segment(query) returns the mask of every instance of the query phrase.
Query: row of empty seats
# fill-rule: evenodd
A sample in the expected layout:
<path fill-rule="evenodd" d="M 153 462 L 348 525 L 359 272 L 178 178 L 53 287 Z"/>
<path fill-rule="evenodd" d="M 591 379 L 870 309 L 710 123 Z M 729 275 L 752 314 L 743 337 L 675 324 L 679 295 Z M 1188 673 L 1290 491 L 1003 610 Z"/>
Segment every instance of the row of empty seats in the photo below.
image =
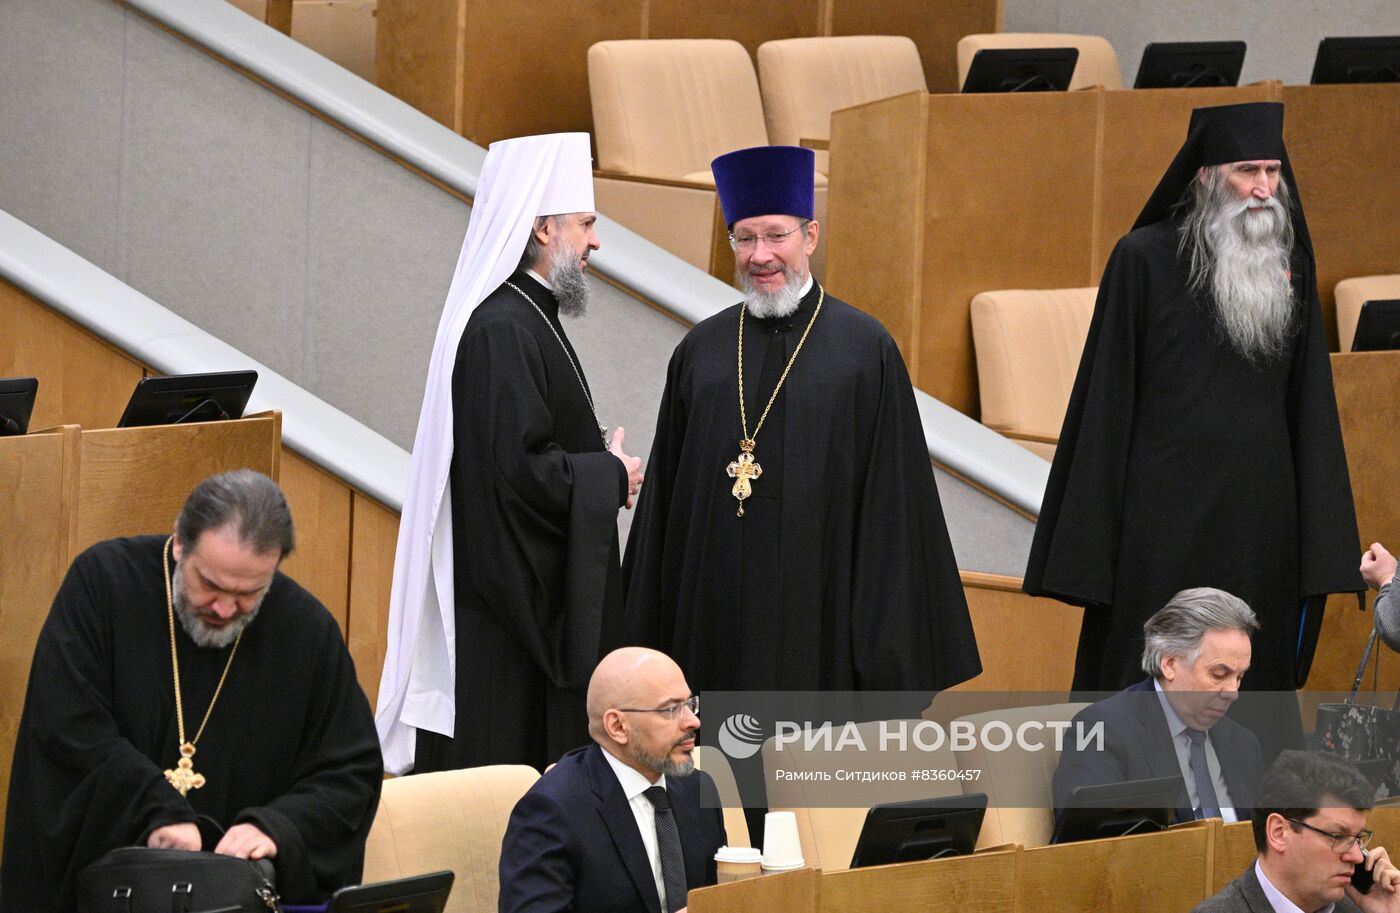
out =
<path fill-rule="evenodd" d="M 1097 287 L 1063 289 L 987 291 L 974 297 L 970 307 L 983 423 L 1048 460 L 1052 459 L 1093 313 Z M 1339 351 L 1350 352 L 1362 306 L 1369 301 L 1400 299 L 1400 274 L 1351 278 L 1338 283 L 1335 293 Z"/>

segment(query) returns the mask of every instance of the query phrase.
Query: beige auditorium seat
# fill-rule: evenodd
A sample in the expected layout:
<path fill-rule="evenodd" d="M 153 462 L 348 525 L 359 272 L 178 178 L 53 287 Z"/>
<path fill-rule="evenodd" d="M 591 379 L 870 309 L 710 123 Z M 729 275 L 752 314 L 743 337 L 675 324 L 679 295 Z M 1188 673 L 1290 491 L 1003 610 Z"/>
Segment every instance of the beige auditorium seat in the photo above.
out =
<path fill-rule="evenodd" d="M 990 291 L 979 294 L 971 301 L 971 323 L 979 385 L 982 422 L 1048 460 L 1052 459 L 1091 320 L 1098 288 Z"/>
<path fill-rule="evenodd" d="M 977 846 L 982 848 L 1015 843 L 1027 847 L 1047 845 L 1053 830 L 1053 813 L 1051 801 L 1051 781 L 1059 759 L 1051 730 L 1047 728 L 1028 735 L 1025 741 L 1046 746 L 1038 750 L 1022 750 L 1014 743 L 1004 750 L 989 750 L 986 739 L 979 737 L 971 750 L 955 752 L 958 767 L 963 771 L 980 770 L 978 780 L 963 783 L 964 792 L 984 792 L 988 798 L 988 806 Z M 998 721 L 1005 722 L 1013 733 L 1025 722 L 1069 721 L 1086 703 L 1058 704 L 991 711 L 957 718 L 970 723 L 979 734 L 987 723 Z"/>
<path fill-rule="evenodd" d="M 1108 89 L 1122 89 L 1122 76 L 1117 55 L 1110 43 L 1102 36 L 1048 33 L 993 33 L 969 35 L 960 39 L 957 46 L 958 84 L 963 85 L 974 55 L 981 49 L 1007 49 L 1073 47 L 1080 51 L 1069 89 L 1074 90 L 1098 85 Z"/>
<path fill-rule="evenodd" d="M 454 886 L 444 913 L 496 913 L 499 888 L 498 864 L 502 841 L 513 806 L 540 776 L 533 768 L 521 765 L 500 765 L 429 773 L 391 779 L 384 782 L 378 812 L 367 841 L 363 880 L 369 883 L 446 869 L 455 872 Z"/>
<path fill-rule="evenodd" d="M 609 40 L 592 45 L 588 53 L 589 85 L 598 155 L 595 187 L 597 209 L 696 266 L 729 277 L 733 264 L 715 263 L 717 203 L 709 162 L 724 152 L 768 143 L 756 74 L 748 52 L 736 41 L 711 39 Z"/>
<path fill-rule="evenodd" d="M 1335 297 L 1339 348 L 1340 352 L 1350 352 L 1361 308 L 1367 301 L 1400 299 L 1400 275 L 1380 275 L 1347 279 L 1338 283 L 1335 289 Z"/>
<path fill-rule="evenodd" d="M 913 41 L 903 36 L 842 36 L 785 39 L 763 43 L 757 53 L 759 79 L 769 142 L 776 145 L 800 145 L 802 140 L 829 140 L 832 111 L 911 92 L 927 92 L 926 81 L 918 50 Z M 828 152 L 816 151 L 818 173 L 828 172 Z"/>
<path fill-rule="evenodd" d="M 849 748 L 840 752 L 806 751 L 790 744 L 779 752 L 772 737 L 761 746 L 770 811 L 794 811 L 806 865 L 829 871 L 848 869 L 869 807 L 867 803 L 855 808 L 841 805 L 856 790 L 872 804 L 961 795 L 964 791 L 956 780 L 909 781 L 859 785 L 844 781 L 801 779 L 804 774 L 842 770 L 908 770 L 913 756 L 920 767 L 932 770 L 955 770 L 957 761 L 946 743 L 935 751 L 881 752 L 876 750 L 880 743 L 880 722 L 870 722 L 857 725 L 864 751 Z M 791 773 L 792 779 L 778 780 L 775 773 L 780 769 Z M 919 720 L 900 721 L 913 728 Z"/>

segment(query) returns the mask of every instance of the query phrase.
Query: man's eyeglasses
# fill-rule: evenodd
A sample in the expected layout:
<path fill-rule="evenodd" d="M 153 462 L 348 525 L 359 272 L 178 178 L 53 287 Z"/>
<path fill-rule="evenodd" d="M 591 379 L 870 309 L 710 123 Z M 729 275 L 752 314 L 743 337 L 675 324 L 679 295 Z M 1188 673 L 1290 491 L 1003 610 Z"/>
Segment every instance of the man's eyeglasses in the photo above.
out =
<path fill-rule="evenodd" d="M 785 232 L 772 232 L 761 235 L 751 235 L 747 234 L 739 235 L 729 234 L 729 241 L 732 248 L 737 251 L 742 250 L 746 251 L 753 250 L 756 246 L 758 241 L 762 240 L 770 248 L 780 245 L 790 236 L 806 227 L 805 223 Z"/>
<path fill-rule="evenodd" d="M 1295 824 L 1317 833 L 1330 839 L 1332 850 L 1339 854 L 1344 854 L 1350 851 L 1354 846 L 1359 845 L 1362 849 L 1366 849 L 1373 835 L 1373 831 L 1366 829 L 1355 835 L 1331 833 L 1299 820 L 1289 818 L 1288 820 Z"/>
<path fill-rule="evenodd" d="M 698 694 L 690 697 L 686 700 L 658 708 L 617 708 L 623 712 L 653 713 L 660 714 L 668 720 L 675 720 L 677 716 L 681 714 L 682 709 L 689 709 L 691 713 L 698 717 L 700 698 Z"/>

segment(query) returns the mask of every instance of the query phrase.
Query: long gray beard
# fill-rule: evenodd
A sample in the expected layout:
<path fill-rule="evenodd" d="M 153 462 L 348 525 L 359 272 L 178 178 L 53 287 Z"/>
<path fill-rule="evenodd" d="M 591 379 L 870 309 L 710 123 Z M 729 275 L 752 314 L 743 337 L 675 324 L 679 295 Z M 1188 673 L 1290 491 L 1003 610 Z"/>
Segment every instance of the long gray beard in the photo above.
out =
<path fill-rule="evenodd" d="M 186 633 L 200 648 L 221 649 L 232 644 L 255 618 L 266 595 L 260 597 L 250 613 L 243 615 L 224 627 L 218 628 L 207 625 L 190 607 L 182 576 L 177 567 L 173 582 L 172 599 L 176 615 Z"/>
<path fill-rule="evenodd" d="M 590 288 L 577 254 L 563 244 L 551 244 L 550 249 L 548 278 L 558 305 L 559 314 L 564 317 L 580 317 L 586 312 L 590 297 Z"/>
<path fill-rule="evenodd" d="M 748 312 L 759 319 L 779 318 L 789 316 L 797 310 L 801 302 L 801 288 L 805 281 L 805 277 L 799 275 L 789 267 L 783 266 L 782 271 L 785 279 L 783 286 L 774 292 L 764 292 L 754 287 L 750 274 L 741 270 L 736 270 L 736 280 L 744 296 Z"/>
<path fill-rule="evenodd" d="M 1265 201 L 1235 199 L 1222 181 L 1213 181 L 1183 226 L 1182 249 L 1190 252 L 1191 269 L 1190 286 L 1194 291 L 1208 291 L 1220 331 L 1233 348 L 1253 364 L 1261 364 L 1282 356 L 1295 329 L 1295 310 L 1289 274 L 1293 234 L 1287 203 L 1287 189 L 1281 180 L 1278 194 Z"/>

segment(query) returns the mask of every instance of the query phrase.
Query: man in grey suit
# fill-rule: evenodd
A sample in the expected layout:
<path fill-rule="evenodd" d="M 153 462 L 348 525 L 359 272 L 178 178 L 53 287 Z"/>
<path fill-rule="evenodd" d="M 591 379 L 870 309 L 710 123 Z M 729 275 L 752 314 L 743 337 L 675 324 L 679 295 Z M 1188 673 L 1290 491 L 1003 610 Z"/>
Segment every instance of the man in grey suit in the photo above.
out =
<path fill-rule="evenodd" d="M 1382 847 L 1365 850 L 1373 832 L 1365 828 L 1367 812 L 1373 804 L 1374 788 L 1353 766 L 1335 755 L 1318 752 L 1284 751 L 1263 776 L 1251 818 L 1258 858 L 1240 877 L 1196 907 L 1193 913 L 1400 913 L 1400 874 Z M 1352 884 L 1354 867 L 1362 862 L 1374 877 L 1374 886 L 1364 895 Z"/>
<path fill-rule="evenodd" d="M 1105 736 L 1101 744 L 1082 745 L 1067 739 L 1052 783 L 1057 819 L 1070 804 L 1075 787 L 1181 775 L 1185 789 L 1175 816 L 1180 821 L 1222 816 L 1227 822 L 1246 819 L 1263 769 L 1260 746 L 1254 734 L 1225 715 L 1239 695 L 1240 684 L 1252 661 L 1251 634 L 1259 627 L 1255 615 L 1242 600 L 1220 589 L 1198 588 L 1180 591 L 1145 623 L 1142 668 L 1150 678 L 1083 709 L 1074 719 L 1084 730 L 1101 725 Z"/>

